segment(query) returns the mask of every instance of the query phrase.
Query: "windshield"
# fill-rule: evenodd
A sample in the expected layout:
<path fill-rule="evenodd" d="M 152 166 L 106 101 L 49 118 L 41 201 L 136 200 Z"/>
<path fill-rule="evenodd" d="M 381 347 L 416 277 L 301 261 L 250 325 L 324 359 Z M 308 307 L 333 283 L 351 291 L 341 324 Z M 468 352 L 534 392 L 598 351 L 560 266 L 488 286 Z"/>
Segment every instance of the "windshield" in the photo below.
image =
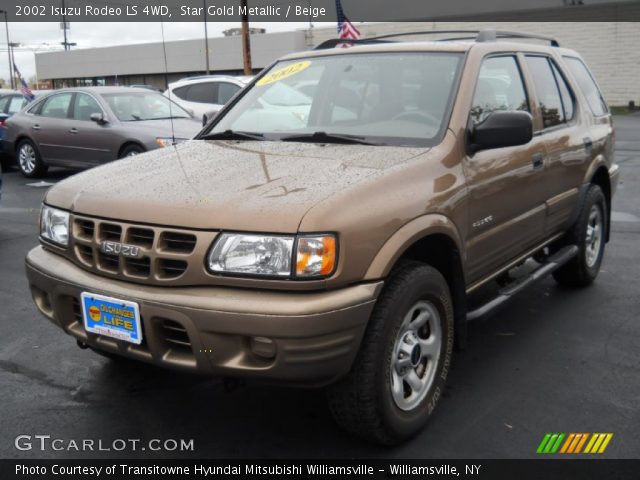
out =
<path fill-rule="evenodd" d="M 113 112 L 120 121 L 130 121 L 155 120 L 173 118 L 191 118 L 190 114 L 173 102 L 159 93 L 140 91 L 104 94 L 102 95 L 105 100 Z"/>
<path fill-rule="evenodd" d="M 426 52 L 403 52 L 399 53 L 349 54 L 279 62 L 268 72 L 206 133 L 213 134 L 228 131 L 250 132 L 263 134 L 267 140 L 276 140 L 293 135 L 297 136 L 320 132 L 328 134 L 356 136 L 380 144 L 405 145 L 424 145 L 433 143 L 443 129 L 463 55 L 456 53 Z"/>

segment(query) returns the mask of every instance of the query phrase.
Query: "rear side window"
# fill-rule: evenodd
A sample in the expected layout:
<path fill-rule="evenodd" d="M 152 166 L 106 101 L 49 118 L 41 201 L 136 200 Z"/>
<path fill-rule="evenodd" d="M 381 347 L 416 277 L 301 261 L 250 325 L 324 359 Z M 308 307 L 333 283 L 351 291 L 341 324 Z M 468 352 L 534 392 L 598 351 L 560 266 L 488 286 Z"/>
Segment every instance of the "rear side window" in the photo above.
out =
<path fill-rule="evenodd" d="M 173 89 L 172 94 L 181 99 L 186 100 L 187 96 L 188 86 L 182 86 L 184 87 L 180 87 Z"/>
<path fill-rule="evenodd" d="M 539 108 L 542 115 L 544 128 L 547 128 L 562 124 L 566 121 L 564 110 L 557 82 L 547 57 L 539 56 L 526 56 L 526 60 L 533 78 Z"/>
<path fill-rule="evenodd" d="M 556 64 L 552 60 L 551 62 L 552 68 L 559 88 L 562 102 L 564 110 L 565 118 L 567 122 L 573 119 L 574 115 L 575 107 L 575 102 L 574 97 L 565 79 L 559 70 Z"/>
<path fill-rule="evenodd" d="M 483 121 L 489 114 L 495 111 L 530 111 L 521 74 L 515 56 L 501 56 L 499 57 L 489 57 L 483 61 L 477 82 L 471 112 L 471 116 L 476 123 Z"/>
<path fill-rule="evenodd" d="M 573 57 L 564 57 L 566 63 L 569 69 L 577 81 L 579 87 L 586 99 L 588 104 L 594 115 L 599 116 L 604 115 L 609 112 L 606 103 L 593 77 L 585 65 L 580 59 Z"/>
<path fill-rule="evenodd" d="M 26 99 L 22 96 L 13 96 L 9 104 L 8 108 L 7 113 L 12 114 L 13 114 L 20 111 L 26 104 L 27 103 Z"/>
<path fill-rule="evenodd" d="M 206 82 L 204 83 L 198 83 L 189 86 L 184 99 L 188 101 L 199 103 L 206 103 L 213 104 L 217 103 L 218 93 L 218 87 L 217 83 L 211 82 Z"/>
<path fill-rule="evenodd" d="M 6 112 L 6 107 L 11 97 L 12 96 L 6 96 L 1 98 L 0 99 L 0 112 Z"/>
<path fill-rule="evenodd" d="M 240 88 L 240 87 L 234 84 L 226 82 L 220 82 L 218 88 L 218 101 L 214 103 L 222 105 L 226 104 Z"/>
<path fill-rule="evenodd" d="M 72 96 L 72 93 L 61 93 L 47 98 L 39 114 L 46 117 L 59 118 L 67 118 Z"/>

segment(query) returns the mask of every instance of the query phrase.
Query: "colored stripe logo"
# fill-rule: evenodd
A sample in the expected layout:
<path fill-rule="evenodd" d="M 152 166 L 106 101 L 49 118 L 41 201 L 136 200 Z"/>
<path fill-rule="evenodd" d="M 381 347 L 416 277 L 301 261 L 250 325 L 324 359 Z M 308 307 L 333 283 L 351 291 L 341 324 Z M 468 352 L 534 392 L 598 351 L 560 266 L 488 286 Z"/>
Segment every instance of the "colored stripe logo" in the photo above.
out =
<path fill-rule="evenodd" d="M 604 453 L 613 436 L 613 433 L 546 433 L 538 447 L 536 453 L 541 454 L 578 454 L 582 453 L 587 454 L 600 454 Z"/>

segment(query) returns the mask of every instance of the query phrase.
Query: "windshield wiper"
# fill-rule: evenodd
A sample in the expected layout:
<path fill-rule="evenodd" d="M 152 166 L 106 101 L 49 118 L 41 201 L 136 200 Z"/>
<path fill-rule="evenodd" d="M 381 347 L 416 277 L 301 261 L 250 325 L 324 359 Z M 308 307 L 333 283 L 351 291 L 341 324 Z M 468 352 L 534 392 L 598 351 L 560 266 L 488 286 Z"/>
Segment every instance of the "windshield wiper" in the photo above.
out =
<path fill-rule="evenodd" d="M 200 139 L 209 140 L 265 140 L 264 135 L 260 133 L 240 131 L 235 131 L 229 129 L 222 132 L 211 133 L 203 135 Z"/>
<path fill-rule="evenodd" d="M 304 142 L 331 143 L 353 144 L 370 145 L 382 145 L 377 143 L 366 140 L 365 137 L 345 134 L 335 134 L 322 131 L 316 131 L 316 132 L 305 134 L 296 134 L 283 137 L 280 139 L 281 141 Z"/>

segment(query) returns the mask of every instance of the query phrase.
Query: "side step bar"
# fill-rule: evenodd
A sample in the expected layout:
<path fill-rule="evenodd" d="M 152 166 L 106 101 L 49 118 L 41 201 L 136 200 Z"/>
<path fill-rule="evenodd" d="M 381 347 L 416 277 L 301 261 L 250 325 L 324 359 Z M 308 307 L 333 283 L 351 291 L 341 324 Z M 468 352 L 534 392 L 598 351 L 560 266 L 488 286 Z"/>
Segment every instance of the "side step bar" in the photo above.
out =
<path fill-rule="evenodd" d="M 513 296 L 539 280 L 545 277 L 574 258 L 578 252 L 578 247 L 575 245 L 570 245 L 563 248 L 550 257 L 546 262 L 542 264 L 528 275 L 506 286 L 500 290 L 498 295 L 490 301 L 474 310 L 467 313 L 467 321 L 472 321 L 484 316 L 498 308 L 510 300 Z"/>

